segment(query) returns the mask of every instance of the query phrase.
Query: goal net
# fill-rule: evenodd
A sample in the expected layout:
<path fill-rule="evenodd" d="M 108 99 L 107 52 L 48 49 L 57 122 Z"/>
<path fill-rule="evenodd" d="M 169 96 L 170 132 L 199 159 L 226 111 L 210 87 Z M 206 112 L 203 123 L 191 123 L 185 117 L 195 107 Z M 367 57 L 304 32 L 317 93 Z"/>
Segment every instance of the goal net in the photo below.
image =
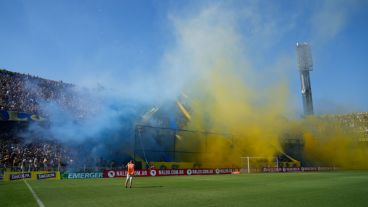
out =
<path fill-rule="evenodd" d="M 262 169 L 268 167 L 278 167 L 279 164 L 278 161 L 277 157 L 271 157 L 271 158 L 256 156 L 248 156 L 244 157 L 241 157 L 241 170 L 240 168 L 241 173 L 261 172 L 262 172 Z"/>

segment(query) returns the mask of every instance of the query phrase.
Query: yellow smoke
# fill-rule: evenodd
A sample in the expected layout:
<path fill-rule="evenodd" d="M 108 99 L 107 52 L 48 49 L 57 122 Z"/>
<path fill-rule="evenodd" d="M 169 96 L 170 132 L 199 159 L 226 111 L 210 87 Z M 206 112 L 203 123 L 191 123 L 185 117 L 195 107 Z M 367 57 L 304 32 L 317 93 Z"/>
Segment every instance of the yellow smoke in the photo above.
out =
<path fill-rule="evenodd" d="M 366 142 L 360 142 L 359 139 L 362 135 L 356 127 L 351 128 L 336 119 L 319 117 L 311 117 L 303 121 L 303 126 L 308 126 L 308 130 L 305 130 L 304 135 L 305 146 L 304 147 L 304 152 L 306 159 L 310 160 L 318 165 L 329 166 L 333 166 L 345 169 L 368 169 L 368 146 Z M 353 124 L 353 120 L 346 120 L 352 122 L 346 124 Z"/>
<path fill-rule="evenodd" d="M 246 55 L 246 45 L 236 30 L 235 15 L 218 7 L 210 7 L 189 18 L 173 18 L 177 39 L 177 47 L 166 56 L 172 79 L 186 91 L 186 95 L 191 99 L 189 112 L 180 103 L 178 106 L 189 122 L 186 126 L 186 130 L 192 130 L 198 132 L 179 132 L 177 142 L 177 151 L 184 151 L 199 152 L 192 154 L 181 153 L 180 157 L 184 162 L 193 160 L 203 163 L 211 163 L 216 166 L 239 166 L 241 156 L 248 156 L 263 157 L 269 160 L 273 160 L 275 155 L 281 155 L 285 150 L 280 142 L 284 133 L 295 134 L 295 139 L 301 139 L 304 143 L 304 155 L 307 160 L 322 165 L 334 165 L 345 168 L 367 168 L 367 148 L 359 145 L 356 141 L 356 134 L 337 125 L 332 121 L 312 117 L 305 120 L 289 120 L 285 118 L 290 112 L 290 97 L 287 80 L 279 77 L 287 77 L 286 74 L 279 75 L 275 82 L 269 83 L 270 77 L 281 71 L 277 68 L 270 66 L 263 77 L 258 70 L 252 66 L 251 58 Z M 197 131 L 210 132 L 217 133 L 200 133 Z M 273 65 L 269 63 L 265 65 Z"/>
<path fill-rule="evenodd" d="M 187 90 L 190 97 L 193 97 L 191 120 L 186 129 L 204 131 L 217 133 L 209 133 L 200 139 L 207 140 L 196 150 L 205 150 L 206 153 L 197 154 L 199 160 L 203 163 L 211 163 L 221 166 L 239 166 L 241 156 L 252 156 L 263 157 L 272 161 L 273 157 L 280 152 L 279 137 L 285 126 L 281 118 L 285 111 L 287 104 L 288 91 L 285 83 L 277 83 L 272 89 L 264 90 L 253 90 L 245 84 L 243 78 L 238 76 L 231 66 L 226 60 L 216 62 L 210 74 L 210 78 L 200 81 Z M 267 97 L 266 99 L 258 97 Z"/>
<path fill-rule="evenodd" d="M 196 146 L 196 151 L 205 152 L 197 154 L 196 160 L 210 167 L 240 166 L 240 157 L 249 156 L 263 157 L 271 161 L 277 155 L 283 155 L 289 157 L 290 161 L 297 161 L 288 156 L 281 147 L 282 135 L 286 132 L 290 134 L 296 139 L 301 139 L 304 144 L 303 155 L 307 164 L 317 166 L 332 166 L 344 169 L 368 169 L 368 148 L 367 143 L 359 142 L 361 135 L 356 128 L 347 127 L 335 118 L 326 118 L 318 116 L 310 117 L 300 120 L 289 120 L 283 117 L 287 113 L 288 99 L 288 90 L 286 84 L 281 81 L 274 85 L 272 89 L 262 90 L 251 89 L 226 63 L 220 61 L 212 71 L 210 78 L 193 85 L 192 90 L 188 90 L 193 99 L 191 119 L 186 129 L 213 132 L 218 132 L 199 135 L 183 136 L 191 142 L 186 142 L 188 148 Z"/>

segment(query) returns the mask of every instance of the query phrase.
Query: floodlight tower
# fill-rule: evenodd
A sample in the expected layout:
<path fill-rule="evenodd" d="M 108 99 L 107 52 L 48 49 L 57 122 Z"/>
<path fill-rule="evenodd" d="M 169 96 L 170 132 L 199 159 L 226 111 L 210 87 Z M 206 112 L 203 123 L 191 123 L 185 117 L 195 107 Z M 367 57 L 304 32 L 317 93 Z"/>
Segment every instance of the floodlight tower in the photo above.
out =
<path fill-rule="evenodd" d="M 303 104 L 304 114 L 305 116 L 312 115 L 313 115 L 313 106 L 312 95 L 310 79 L 309 71 L 312 71 L 313 67 L 312 55 L 311 54 L 310 46 L 306 43 L 305 42 L 301 43 L 296 43 L 297 60 L 298 68 L 300 73 L 301 83 L 301 91 L 303 100 Z"/>

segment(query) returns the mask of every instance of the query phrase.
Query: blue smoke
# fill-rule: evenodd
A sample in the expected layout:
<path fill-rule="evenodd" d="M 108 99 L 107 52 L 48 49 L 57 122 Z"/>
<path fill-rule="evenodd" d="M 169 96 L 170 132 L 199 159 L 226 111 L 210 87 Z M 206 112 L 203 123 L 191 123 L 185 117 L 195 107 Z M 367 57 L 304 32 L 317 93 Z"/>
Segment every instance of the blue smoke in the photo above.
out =
<path fill-rule="evenodd" d="M 141 101 L 119 98 L 114 94 L 103 90 L 96 91 L 84 89 L 79 91 L 74 89 L 62 91 L 65 96 L 73 97 L 69 107 L 56 101 L 42 101 L 40 107 L 46 116 L 47 121 L 42 123 L 35 122 L 31 124 L 28 131 L 30 135 L 37 134 L 52 140 L 56 140 L 74 151 L 74 160 L 78 160 L 79 164 L 96 165 L 96 159 L 102 159 L 120 164 L 132 158 L 134 153 L 134 131 L 135 125 L 150 105 Z"/>

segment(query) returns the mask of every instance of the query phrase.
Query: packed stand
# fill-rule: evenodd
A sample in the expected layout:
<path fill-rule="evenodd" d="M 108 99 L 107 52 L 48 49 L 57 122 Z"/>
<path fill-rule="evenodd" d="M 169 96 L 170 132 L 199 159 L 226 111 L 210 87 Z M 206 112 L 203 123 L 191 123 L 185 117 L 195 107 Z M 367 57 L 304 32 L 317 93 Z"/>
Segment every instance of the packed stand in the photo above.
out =
<path fill-rule="evenodd" d="M 5 171 L 21 172 L 38 171 L 64 171 L 89 172 L 100 171 L 106 169 L 121 169 L 122 165 L 112 160 L 106 160 L 102 157 L 98 157 L 91 155 L 92 154 L 85 151 L 89 150 L 81 146 L 69 146 L 58 142 L 45 139 L 35 139 L 29 140 L 14 136 L 10 133 L 2 132 L 0 139 L 0 175 Z"/>
<path fill-rule="evenodd" d="M 42 110 L 41 104 L 53 102 L 72 112 L 78 116 L 83 116 L 85 112 L 82 106 L 80 98 L 75 91 L 75 86 L 71 84 L 67 84 L 60 81 L 49 80 L 29 75 L 17 73 L 1 69 L 0 70 L 0 110 L 5 110 L 30 113 L 33 114 L 42 115 L 47 117 L 48 113 Z"/>
<path fill-rule="evenodd" d="M 325 119 L 328 121 L 336 121 L 341 124 L 341 126 L 347 127 L 354 130 L 354 131 L 359 133 L 360 135 L 359 141 L 368 142 L 368 112 L 359 112 L 357 113 L 344 114 L 334 115 L 326 115 L 321 117 Z"/>
<path fill-rule="evenodd" d="M 67 149 L 63 147 L 55 142 L 48 141 L 34 140 L 32 142 L 28 142 L 20 141 L 19 139 L 7 138 L 2 137 L 0 141 L 0 166 L 2 170 L 19 171 L 46 171 L 63 170 L 67 166 L 70 159 L 70 155 Z"/>

